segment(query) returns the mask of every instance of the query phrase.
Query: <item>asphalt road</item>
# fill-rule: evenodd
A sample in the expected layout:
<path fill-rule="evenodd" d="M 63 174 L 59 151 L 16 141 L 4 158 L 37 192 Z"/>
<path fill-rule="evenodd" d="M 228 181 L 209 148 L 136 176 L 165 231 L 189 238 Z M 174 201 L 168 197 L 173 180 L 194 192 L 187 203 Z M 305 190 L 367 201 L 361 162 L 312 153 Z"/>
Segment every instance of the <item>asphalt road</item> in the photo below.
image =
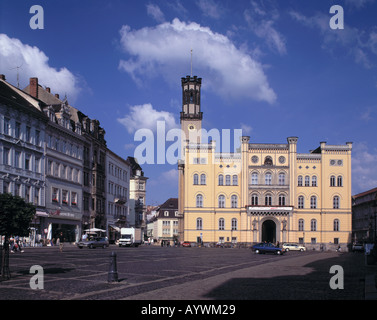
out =
<path fill-rule="evenodd" d="M 366 270 L 363 254 L 355 253 L 315 252 L 289 252 L 282 256 L 254 254 L 250 249 L 208 248 L 184 248 L 144 246 L 137 248 L 119 248 L 114 246 L 104 249 L 80 249 L 66 245 L 62 253 L 58 247 L 26 248 L 24 253 L 10 254 L 10 262 L 11 280 L 0 282 L 0 300 L 7 300 L 167 300 L 340 300 L 364 300 L 365 274 Z M 341 266 L 344 271 L 344 289 L 331 289 L 329 281 L 336 274 L 330 273 L 330 268 L 335 265 Z M 117 253 L 117 269 L 119 282 L 108 284 L 108 276 L 111 252 Z M 29 273 L 33 265 L 41 266 L 43 270 L 43 289 L 32 289 L 30 283 L 37 283 L 34 276 L 42 274 Z"/>

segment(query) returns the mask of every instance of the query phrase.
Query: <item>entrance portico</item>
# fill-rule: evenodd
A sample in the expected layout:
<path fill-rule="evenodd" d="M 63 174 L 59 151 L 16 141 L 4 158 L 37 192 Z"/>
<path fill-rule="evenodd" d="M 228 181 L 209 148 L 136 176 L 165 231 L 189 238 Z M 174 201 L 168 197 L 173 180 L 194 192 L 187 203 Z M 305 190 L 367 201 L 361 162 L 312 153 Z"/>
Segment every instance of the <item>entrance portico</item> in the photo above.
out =
<path fill-rule="evenodd" d="M 277 207 L 255 206 L 247 206 L 247 212 L 248 216 L 251 220 L 251 224 L 252 240 L 254 243 L 259 242 L 272 242 L 270 243 L 284 242 L 289 241 L 288 236 L 290 221 L 293 209 L 291 206 Z"/>

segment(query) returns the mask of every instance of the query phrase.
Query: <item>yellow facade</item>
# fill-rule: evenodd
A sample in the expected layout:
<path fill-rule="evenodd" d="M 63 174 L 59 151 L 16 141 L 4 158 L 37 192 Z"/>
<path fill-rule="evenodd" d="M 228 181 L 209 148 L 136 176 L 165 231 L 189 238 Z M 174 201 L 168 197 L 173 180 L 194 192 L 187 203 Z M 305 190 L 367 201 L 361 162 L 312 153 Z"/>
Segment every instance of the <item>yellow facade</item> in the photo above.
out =
<path fill-rule="evenodd" d="M 332 249 L 341 246 L 344 250 L 351 241 L 351 158 L 352 142 L 341 145 L 331 145 L 321 142 L 319 147 L 309 153 L 297 153 L 298 137 L 287 137 L 287 143 L 271 144 L 250 143 L 250 137 L 242 137 L 240 151 L 233 153 L 216 153 L 216 142 L 201 143 L 200 138 L 192 140 L 186 138 L 183 142 L 183 157 L 179 164 L 179 212 L 181 217 L 180 234 L 181 240 L 202 244 L 230 243 L 247 246 L 264 241 L 277 243 L 290 242 L 304 243 L 308 249 Z M 185 113 L 184 108 L 181 114 L 182 131 L 187 132 L 194 121 L 201 122 L 203 115 Z M 183 78 L 185 84 L 197 81 L 196 78 Z M 199 100 L 195 110 L 200 112 Z"/>

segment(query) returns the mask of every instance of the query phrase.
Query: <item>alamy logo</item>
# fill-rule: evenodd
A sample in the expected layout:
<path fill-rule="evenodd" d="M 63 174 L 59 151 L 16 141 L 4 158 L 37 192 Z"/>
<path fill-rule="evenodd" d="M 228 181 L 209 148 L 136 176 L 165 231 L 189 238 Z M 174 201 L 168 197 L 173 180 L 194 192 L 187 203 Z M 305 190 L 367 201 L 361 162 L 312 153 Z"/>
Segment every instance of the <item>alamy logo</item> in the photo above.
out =
<path fill-rule="evenodd" d="M 44 288 L 44 272 L 43 267 L 42 267 L 39 265 L 32 265 L 30 269 L 30 274 L 34 274 L 31 278 L 29 282 L 30 286 L 31 289 L 36 290 L 38 289 L 43 290 Z"/>
<path fill-rule="evenodd" d="M 38 5 L 33 5 L 30 9 L 29 13 L 32 14 L 34 14 L 31 18 L 29 22 L 29 24 L 30 28 L 34 30 L 39 29 L 44 29 L 44 11 L 42 6 Z"/>
<path fill-rule="evenodd" d="M 343 267 L 342 267 L 339 265 L 333 265 L 330 269 L 330 273 L 335 275 L 331 277 L 329 284 L 331 289 L 335 290 L 338 289 L 344 289 L 344 272 Z"/>

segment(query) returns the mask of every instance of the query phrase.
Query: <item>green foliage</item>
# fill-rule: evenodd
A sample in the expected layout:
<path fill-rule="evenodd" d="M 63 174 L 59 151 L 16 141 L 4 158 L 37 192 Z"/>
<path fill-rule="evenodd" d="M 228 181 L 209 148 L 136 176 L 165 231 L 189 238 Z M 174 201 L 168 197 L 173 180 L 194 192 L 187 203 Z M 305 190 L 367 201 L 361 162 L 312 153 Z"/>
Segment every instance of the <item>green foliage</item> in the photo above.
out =
<path fill-rule="evenodd" d="M 32 220 L 36 212 L 35 206 L 30 203 L 25 202 L 25 200 L 18 196 L 14 196 L 9 193 L 0 194 L 0 235 L 10 236 L 13 235 L 24 236 L 28 236 L 29 232 L 29 227 Z"/>

